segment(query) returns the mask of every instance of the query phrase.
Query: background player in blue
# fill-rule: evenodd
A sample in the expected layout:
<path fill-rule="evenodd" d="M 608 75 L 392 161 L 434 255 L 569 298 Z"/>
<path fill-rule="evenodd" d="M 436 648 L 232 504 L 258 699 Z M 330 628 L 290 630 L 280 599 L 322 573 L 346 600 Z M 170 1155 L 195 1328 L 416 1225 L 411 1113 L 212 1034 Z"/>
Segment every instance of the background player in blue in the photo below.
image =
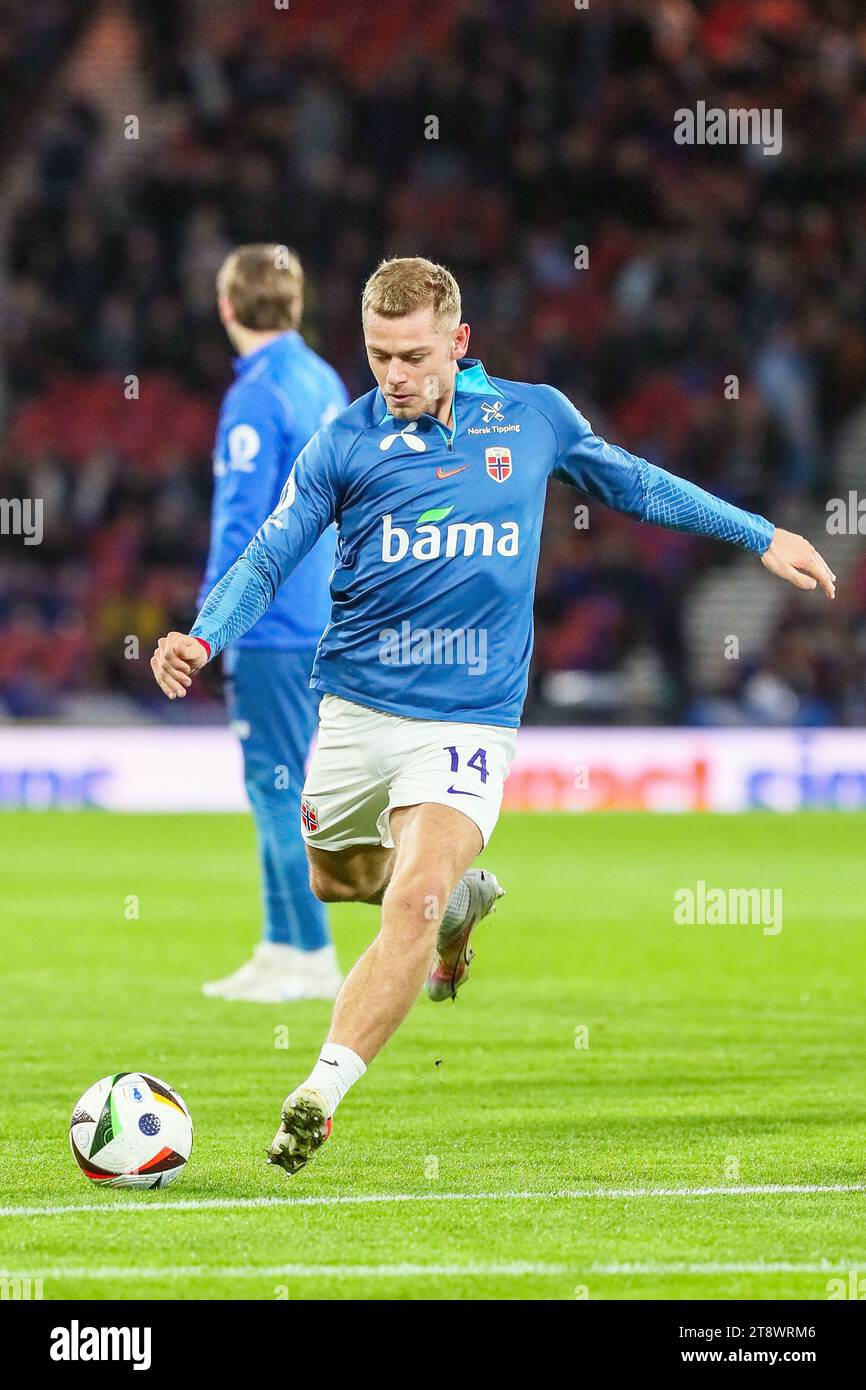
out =
<path fill-rule="evenodd" d="M 250 961 L 229 977 L 203 986 L 206 994 L 232 999 L 263 1002 L 335 997 L 342 982 L 322 903 L 311 893 L 298 817 L 305 764 L 316 723 L 317 696 L 309 688 L 310 668 L 329 610 L 328 582 L 334 561 L 335 531 L 329 527 L 296 569 L 291 580 L 261 619 L 223 653 L 228 712 L 243 749 L 245 784 L 257 826 L 264 911 L 263 936 Z M 216 279 L 221 321 L 238 355 L 234 362 L 236 379 L 223 401 L 217 432 L 210 548 L 201 597 L 205 597 L 272 510 L 296 457 L 317 429 L 342 410 L 348 399 L 337 373 L 306 345 L 298 330 L 303 304 L 303 273 L 297 257 L 285 245 L 242 245 L 227 258 Z"/>
<path fill-rule="evenodd" d="M 330 1032 L 310 1076 L 287 1097 L 268 1158 L 290 1173 L 303 1166 L 328 1135 L 335 1107 L 406 1016 L 425 980 L 435 999 L 448 972 L 454 989 L 465 979 L 470 929 L 491 904 L 457 901 L 473 862 L 495 826 L 525 694 L 532 639 L 532 605 L 547 481 L 553 475 L 635 518 L 736 543 L 758 555 L 767 569 L 799 587 L 835 594 L 835 577 L 810 543 L 600 439 L 572 404 L 554 388 L 490 378 L 481 364 L 466 357 L 470 327 L 461 321 L 460 290 L 447 270 L 417 257 L 384 262 L 364 287 L 363 322 L 368 358 L 378 385 L 317 434 L 299 458 L 273 514 L 209 596 L 189 635 L 171 633 L 159 640 L 151 667 L 169 698 L 183 697 L 195 671 L 264 613 L 288 575 L 336 517 L 340 536 L 329 623 L 317 652 L 311 683 L 323 693 L 318 746 L 303 789 L 311 883 L 320 898 L 382 903 L 380 932 L 348 976 L 336 1001 Z"/>

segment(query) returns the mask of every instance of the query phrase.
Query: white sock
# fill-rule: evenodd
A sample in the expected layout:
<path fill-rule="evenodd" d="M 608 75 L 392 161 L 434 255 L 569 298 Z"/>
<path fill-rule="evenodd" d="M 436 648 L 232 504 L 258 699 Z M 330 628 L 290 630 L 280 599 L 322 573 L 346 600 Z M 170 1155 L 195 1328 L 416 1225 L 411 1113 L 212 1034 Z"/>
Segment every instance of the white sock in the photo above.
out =
<path fill-rule="evenodd" d="M 465 920 L 470 898 L 469 888 L 462 878 L 455 887 L 449 899 L 444 916 L 440 924 L 440 930 L 448 931 L 462 925 Z"/>
<path fill-rule="evenodd" d="M 309 1087 L 319 1092 L 327 1102 L 329 1114 L 333 1114 L 337 1106 L 350 1088 L 366 1071 L 366 1063 L 351 1049 L 342 1045 L 326 1042 L 322 1047 L 318 1061 L 307 1079 L 299 1089 Z"/>

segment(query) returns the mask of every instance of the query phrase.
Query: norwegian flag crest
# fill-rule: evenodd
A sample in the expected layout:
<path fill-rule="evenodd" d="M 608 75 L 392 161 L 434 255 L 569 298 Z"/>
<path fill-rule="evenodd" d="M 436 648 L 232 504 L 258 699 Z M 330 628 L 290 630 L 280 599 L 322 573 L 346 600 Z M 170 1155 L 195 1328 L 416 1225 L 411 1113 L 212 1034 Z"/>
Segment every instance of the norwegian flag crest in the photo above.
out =
<path fill-rule="evenodd" d="M 485 454 L 486 470 L 489 476 L 499 483 L 504 483 L 512 474 L 512 463 L 511 450 L 506 447 L 492 447 L 486 449 Z"/>

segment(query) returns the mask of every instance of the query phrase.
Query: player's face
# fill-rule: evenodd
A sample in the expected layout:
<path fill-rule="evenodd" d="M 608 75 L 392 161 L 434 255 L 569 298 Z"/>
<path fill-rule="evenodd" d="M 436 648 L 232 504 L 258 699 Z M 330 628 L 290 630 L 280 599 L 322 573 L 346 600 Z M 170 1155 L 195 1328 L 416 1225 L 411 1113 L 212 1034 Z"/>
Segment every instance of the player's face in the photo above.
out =
<path fill-rule="evenodd" d="M 364 330 L 368 361 L 391 414 L 398 419 L 416 419 L 425 412 L 436 414 L 443 401 L 450 400 L 458 360 L 466 354 L 470 328 L 464 323 L 454 330 L 444 327 L 428 306 L 400 318 L 390 318 L 371 313 L 365 317 Z"/>

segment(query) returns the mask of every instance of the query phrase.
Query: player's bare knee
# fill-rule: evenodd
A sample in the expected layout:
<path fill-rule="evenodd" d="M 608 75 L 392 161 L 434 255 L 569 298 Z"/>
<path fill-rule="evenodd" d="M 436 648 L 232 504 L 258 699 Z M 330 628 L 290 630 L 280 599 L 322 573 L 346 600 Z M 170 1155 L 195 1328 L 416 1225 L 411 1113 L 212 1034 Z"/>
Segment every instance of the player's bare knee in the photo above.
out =
<path fill-rule="evenodd" d="M 310 865 L 309 875 L 310 887 L 313 894 L 319 901 L 326 903 L 356 901 L 358 897 L 358 891 L 356 885 L 344 882 L 330 874 L 325 870 L 316 865 Z"/>

